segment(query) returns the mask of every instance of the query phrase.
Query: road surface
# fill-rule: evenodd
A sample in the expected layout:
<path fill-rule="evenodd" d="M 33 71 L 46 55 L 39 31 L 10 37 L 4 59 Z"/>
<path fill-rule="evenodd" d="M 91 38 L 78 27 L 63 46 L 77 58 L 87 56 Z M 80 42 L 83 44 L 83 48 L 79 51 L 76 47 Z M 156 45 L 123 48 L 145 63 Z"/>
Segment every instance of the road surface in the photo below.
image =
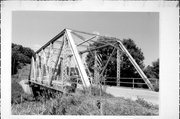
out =
<path fill-rule="evenodd" d="M 116 97 L 120 97 L 129 98 L 133 100 L 135 100 L 139 97 L 140 98 L 142 98 L 148 102 L 155 104 L 159 104 L 159 92 L 156 92 L 145 89 L 135 89 L 123 87 L 115 87 L 111 86 L 113 87 L 108 86 L 106 89 L 106 92 Z"/>

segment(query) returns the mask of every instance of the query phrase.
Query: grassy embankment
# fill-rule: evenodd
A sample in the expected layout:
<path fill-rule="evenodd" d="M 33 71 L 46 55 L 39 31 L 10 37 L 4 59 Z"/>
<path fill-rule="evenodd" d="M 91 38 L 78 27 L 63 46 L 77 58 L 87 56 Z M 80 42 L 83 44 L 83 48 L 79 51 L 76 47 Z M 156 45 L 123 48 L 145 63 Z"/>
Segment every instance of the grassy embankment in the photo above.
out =
<path fill-rule="evenodd" d="M 114 97 L 108 94 L 104 93 L 102 97 L 100 98 L 97 93 L 99 90 L 95 88 L 92 92 L 94 94 L 90 95 L 89 94 L 80 92 L 75 95 L 71 96 L 57 95 L 56 98 L 44 99 L 46 98 L 41 97 L 39 101 L 36 100 L 31 96 L 24 94 L 22 89 L 18 83 L 22 78 L 17 76 L 15 77 L 12 80 L 12 114 L 15 115 L 102 115 L 100 114 L 107 115 L 158 115 L 159 111 L 159 109 L 157 105 L 153 105 L 146 102 L 146 101 L 142 99 L 138 99 L 135 101 L 130 100 L 132 99 L 126 99 L 122 97 Z M 27 68 L 22 70 L 24 75 L 28 68 Z M 102 103 L 99 106 L 99 101 L 100 99 Z M 98 107 L 103 106 L 100 108 Z"/>

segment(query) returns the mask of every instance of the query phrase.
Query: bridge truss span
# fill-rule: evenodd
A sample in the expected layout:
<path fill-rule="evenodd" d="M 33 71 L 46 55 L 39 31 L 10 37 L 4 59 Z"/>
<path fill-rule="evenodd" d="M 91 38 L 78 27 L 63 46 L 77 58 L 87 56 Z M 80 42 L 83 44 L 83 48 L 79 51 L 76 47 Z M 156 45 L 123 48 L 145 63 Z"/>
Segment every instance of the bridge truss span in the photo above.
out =
<path fill-rule="evenodd" d="M 135 61 L 131 55 L 121 41 L 115 38 L 111 39 L 105 36 L 101 36 L 98 34 L 89 33 L 70 29 L 65 29 L 57 35 L 37 51 L 32 58 L 31 63 L 31 69 L 29 77 L 29 82 L 34 83 L 52 88 L 64 92 L 67 87 L 83 88 L 84 89 L 88 88 L 94 85 L 102 84 L 106 79 L 107 66 L 109 65 L 110 60 L 114 58 L 116 62 L 116 85 L 120 87 L 121 71 L 120 67 L 122 54 L 126 55 L 143 80 L 150 90 L 153 90 L 153 86 L 149 80 Z M 99 49 L 107 48 L 106 47 L 110 48 L 113 52 L 106 54 L 106 58 L 102 55 Z M 93 61 L 89 61 L 89 57 L 92 57 Z M 87 60 L 89 63 L 88 65 Z"/>

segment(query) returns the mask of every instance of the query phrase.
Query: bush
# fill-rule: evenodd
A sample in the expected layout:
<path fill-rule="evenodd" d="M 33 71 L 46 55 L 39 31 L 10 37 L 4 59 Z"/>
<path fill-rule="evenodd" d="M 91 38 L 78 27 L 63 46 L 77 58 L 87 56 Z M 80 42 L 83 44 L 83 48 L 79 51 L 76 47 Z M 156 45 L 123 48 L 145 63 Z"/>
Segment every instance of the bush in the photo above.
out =
<path fill-rule="evenodd" d="M 159 92 L 159 84 L 155 85 L 154 86 L 154 91 Z"/>

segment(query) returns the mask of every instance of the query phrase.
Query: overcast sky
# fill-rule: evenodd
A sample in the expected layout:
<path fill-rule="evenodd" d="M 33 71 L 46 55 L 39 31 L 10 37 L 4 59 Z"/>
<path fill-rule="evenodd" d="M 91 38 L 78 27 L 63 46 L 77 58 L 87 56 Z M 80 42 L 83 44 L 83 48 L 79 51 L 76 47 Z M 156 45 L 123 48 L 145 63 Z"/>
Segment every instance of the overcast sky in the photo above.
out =
<path fill-rule="evenodd" d="M 139 13 L 133 12 L 76 12 L 55 12 L 25 11 L 27 12 L 19 11 L 14 11 L 12 18 L 12 42 L 18 44 L 34 49 L 35 51 L 64 29 L 65 28 L 70 28 L 82 31 L 91 32 L 97 32 L 101 35 L 107 35 L 116 37 L 121 39 L 125 38 L 130 38 L 134 40 L 137 45 L 141 49 L 144 54 L 145 59 L 144 62 L 146 66 L 149 65 L 159 57 L 159 14 L 157 13 L 137 12 Z"/>

